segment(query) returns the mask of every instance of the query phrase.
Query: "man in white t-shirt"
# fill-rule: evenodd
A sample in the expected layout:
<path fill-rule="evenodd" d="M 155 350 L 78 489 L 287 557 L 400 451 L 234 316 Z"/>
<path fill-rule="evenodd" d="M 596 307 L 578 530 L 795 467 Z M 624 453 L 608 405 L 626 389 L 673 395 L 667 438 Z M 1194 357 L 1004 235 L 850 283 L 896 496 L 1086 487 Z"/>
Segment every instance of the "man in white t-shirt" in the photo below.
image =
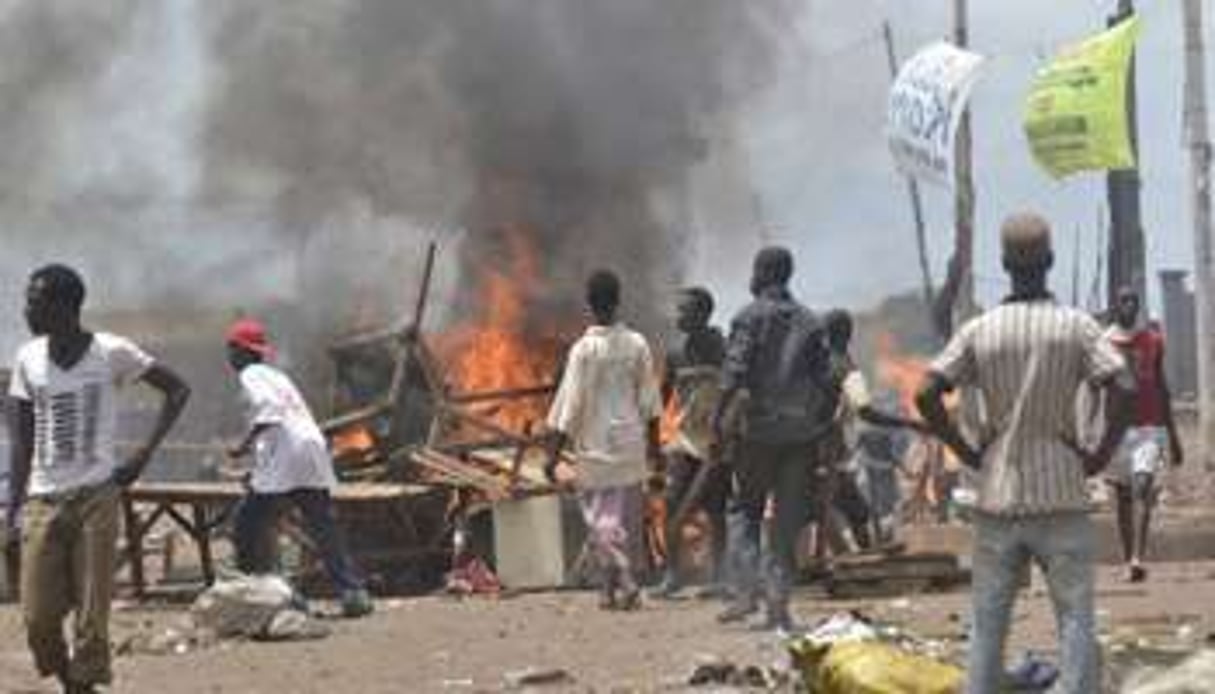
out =
<path fill-rule="evenodd" d="M 25 315 L 34 338 L 19 349 L 13 366 L 10 387 L 11 476 L 6 521 L 10 530 L 20 527 L 21 555 L 21 596 L 29 643 L 39 674 L 58 678 L 68 693 L 90 692 L 112 680 L 108 626 L 121 488 L 135 482 L 178 417 L 190 394 L 184 381 L 124 337 L 87 331 L 79 321 L 86 288 L 78 273 L 64 265 L 50 265 L 33 272 L 27 289 Z M 148 440 L 122 463 L 114 450 L 118 389 L 133 382 L 145 383 L 164 395 L 158 421 Z M 74 611 L 71 647 L 65 640 L 63 620 Z"/>
<path fill-rule="evenodd" d="M 586 297 L 595 322 L 572 347 L 563 377 L 547 418 L 548 427 L 555 433 L 553 444 L 558 450 L 564 442 L 570 442 L 576 460 L 581 509 L 588 529 L 588 541 L 602 576 L 602 608 L 635 610 L 641 597 L 629 558 L 630 515 L 641 515 L 642 483 L 659 464 L 658 424 L 661 413 L 661 399 L 651 353 L 645 338 L 616 320 L 620 299 L 620 280 L 610 271 L 598 271 L 588 280 Z"/>
<path fill-rule="evenodd" d="M 238 375 L 249 423 L 248 433 L 229 453 L 238 458 L 253 453 L 255 462 L 249 482 L 251 490 L 242 503 L 236 519 L 237 566 L 245 573 L 256 574 L 272 572 L 275 562 L 271 531 L 284 504 L 294 505 L 303 516 L 306 528 L 319 550 L 323 564 L 338 591 L 344 616 L 359 617 L 370 613 L 374 607 L 350 558 L 337 525 L 330 493 L 337 483 L 326 441 L 299 391 L 285 373 L 265 362 L 274 354 L 262 323 L 248 318 L 236 321 L 227 332 L 228 361 Z"/>

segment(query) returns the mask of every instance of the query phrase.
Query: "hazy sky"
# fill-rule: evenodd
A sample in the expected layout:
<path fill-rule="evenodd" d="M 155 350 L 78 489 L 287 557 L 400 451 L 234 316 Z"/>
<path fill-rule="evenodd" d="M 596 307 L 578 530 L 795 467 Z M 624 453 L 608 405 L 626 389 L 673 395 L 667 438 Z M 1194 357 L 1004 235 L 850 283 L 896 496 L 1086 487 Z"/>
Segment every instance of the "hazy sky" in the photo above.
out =
<path fill-rule="evenodd" d="M 883 137 L 888 70 L 879 28 L 883 19 L 891 20 L 901 58 L 950 31 L 952 2 L 945 0 L 855 0 L 847 2 L 812 1 L 797 36 L 787 48 L 788 64 L 766 100 L 756 106 L 747 126 L 748 157 L 761 192 L 762 208 L 778 240 L 791 244 L 799 254 L 798 292 L 813 304 L 864 306 L 894 291 L 920 286 L 909 207 L 903 182 L 896 174 Z M 1034 72 L 1060 45 L 1100 30 L 1115 2 L 1028 0 L 1011 2 L 971 1 L 971 47 L 989 58 L 972 96 L 977 198 L 977 285 L 981 301 L 991 302 L 1005 290 L 994 243 L 1000 218 L 1010 210 L 1033 206 L 1055 223 L 1058 264 L 1053 278 L 1058 295 L 1069 298 L 1074 235 L 1080 232 L 1083 258 L 1082 300 L 1093 272 L 1099 210 L 1104 210 L 1104 177 L 1087 173 L 1057 183 L 1033 164 L 1021 130 L 1022 105 Z M 1192 265 L 1192 239 L 1185 187 L 1187 161 L 1181 139 L 1183 67 L 1180 2 L 1140 2 L 1143 21 L 1138 58 L 1141 158 L 1150 293 L 1157 293 L 1157 270 Z M 940 282 L 952 237 L 952 203 L 947 191 L 926 188 L 926 205 L 935 278 Z M 712 274 L 733 305 L 742 299 L 740 278 L 723 281 L 715 268 Z"/>

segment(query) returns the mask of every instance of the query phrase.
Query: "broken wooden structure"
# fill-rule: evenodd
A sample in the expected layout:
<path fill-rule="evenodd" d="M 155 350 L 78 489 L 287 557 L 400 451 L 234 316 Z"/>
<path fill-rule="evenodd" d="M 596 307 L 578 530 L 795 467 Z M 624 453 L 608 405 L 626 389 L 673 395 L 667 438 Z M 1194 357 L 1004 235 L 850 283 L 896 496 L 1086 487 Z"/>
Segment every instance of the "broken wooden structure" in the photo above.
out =
<path fill-rule="evenodd" d="M 347 479 L 432 483 L 467 491 L 495 499 L 556 492 L 556 487 L 543 474 L 549 464 L 548 437 L 536 427 L 520 433 L 497 424 L 485 411 L 512 401 L 546 399 L 554 393 L 555 385 L 541 384 L 513 389 L 482 392 L 459 392 L 447 379 L 422 330 L 435 252 L 433 244 L 429 251 L 421 290 L 412 321 L 404 327 L 353 336 L 330 347 L 339 379 L 334 401 L 346 410 L 322 423 L 322 429 L 333 442 L 340 476 Z"/>
<path fill-rule="evenodd" d="M 546 474 L 560 462 L 550 450 L 550 439 L 537 424 L 521 432 L 508 429 L 495 421 L 492 414 L 495 409 L 523 401 L 548 400 L 556 385 L 541 383 L 521 388 L 464 393 L 449 381 L 422 328 L 424 321 L 436 251 L 433 244 L 428 252 L 420 290 L 412 319 L 402 327 L 352 336 L 330 346 L 337 377 L 332 399 L 335 415 L 320 425 L 332 444 L 338 476 L 344 481 L 422 485 L 446 497 L 440 517 L 427 519 L 442 530 L 436 546 L 452 550 L 454 533 L 465 528 L 470 518 L 498 501 L 559 493 L 561 487 Z M 363 522 L 350 518 L 351 532 L 369 542 L 391 543 L 374 517 Z M 396 570 L 415 571 L 417 567 L 397 566 Z"/>

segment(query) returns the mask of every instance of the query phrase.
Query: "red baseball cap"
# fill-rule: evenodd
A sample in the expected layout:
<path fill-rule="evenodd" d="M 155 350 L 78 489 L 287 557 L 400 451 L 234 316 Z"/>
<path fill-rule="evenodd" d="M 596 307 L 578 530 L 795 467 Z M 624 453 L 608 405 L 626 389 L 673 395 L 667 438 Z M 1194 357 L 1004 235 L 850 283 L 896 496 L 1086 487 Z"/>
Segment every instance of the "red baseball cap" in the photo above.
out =
<path fill-rule="evenodd" d="M 274 354 L 274 348 L 270 345 L 264 325 L 255 319 L 251 318 L 241 318 L 234 322 L 227 331 L 226 336 L 227 343 L 243 348 L 267 358 L 272 358 Z"/>

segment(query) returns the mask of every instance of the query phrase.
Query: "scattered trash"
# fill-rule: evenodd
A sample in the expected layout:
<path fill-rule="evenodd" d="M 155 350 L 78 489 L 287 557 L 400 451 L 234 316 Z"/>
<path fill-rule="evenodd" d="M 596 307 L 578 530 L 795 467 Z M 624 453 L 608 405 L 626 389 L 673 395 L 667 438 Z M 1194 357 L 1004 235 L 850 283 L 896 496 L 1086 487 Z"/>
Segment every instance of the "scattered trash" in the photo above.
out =
<path fill-rule="evenodd" d="M 505 686 L 509 689 L 520 689 L 527 687 L 565 685 L 573 684 L 576 680 L 568 671 L 560 668 L 529 668 L 524 670 L 507 673 L 504 677 Z"/>
<path fill-rule="evenodd" d="M 1205 650 L 1194 654 L 1174 667 L 1154 667 L 1141 669 L 1130 676 L 1120 691 L 1124 694 L 1194 694 L 1210 691 L 1211 683 L 1215 682 L 1215 650 Z"/>
<path fill-rule="evenodd" d="M 963 685 L 964 675 L 961 669 L 924 656 L 913 654 L 896 646 L 875 641 L 842 641 L 835 643 L 820 643 L 804 637 L 790 641 L 789 650 L 807 688 L 819 694 L 954 694 Z"/>
<path fill-rule="evenodd" d="M 686 679 L 685 684 L 691 687 L 714 687 L 719 686 L 774 690 L 786 686 L 790 680 L 790 673 L 776 668 L 751 665 L 739 666 L 727 660 L 716 658 L 708 658 L 696 666 Z"/>
<path fill-rule="evenodd" d="M 282 577 L 271 575 L 258 576 L 243 576 L 219 581 L 197 598 L 190 609 L 195 629 L 212 633 L 221 638 L 249 638 L 275 640 L 310 639 L 327 636 L 328 630 L 313 622 L 302 608 L 303 602 Z"/>
<path fill-rule="evenodd" d="M 284 609 L 274 614 L 262 632 L 253 637 L 270 641 L 302 640 L 319 639 L 329 635 L 329 629 L 323 625 L 310 618 L 308 614 L 297 609 Z"/>
<path fill-rule="evenodd" d="M 871 640 L 877 638 L 878 633 L 872 622 L 862 614 L 856 611 L 836 613 L 818 624 L 804 637 L 818 643 L 833 643 L 845 641 Z"/>
<path fill-rule="evenodd" d="M 1049 689 L 1060 676 L 1060 672 L 1055 665 L 1027 651 L 1023 656 L 1020 662 L 1006 673 L 1004 685 L 1006 689 L 1016 692 L 1043 692 Z"/>
<path fill-rule="evenodd" d="M 161 656 L 170 655 L 181 655 L 213 646 L 217 639 L 212 632 L 196 629 L 187 620 L 181 624 L 157 627 L 150 622 L 143 623 L 139 629 L 117 642 L 114 648 L 115 656 L 127 656 L 136 654 Z"/>
<path fill-rule="evenodd" d="M 502 587 L 501 582 L 497 576 L 484 560 L 477 557 L 469 557 L 447 574 L 445 584 L 446 593 L 464 596 L 480 594 L 495 595 L 500 594 Z"/>

